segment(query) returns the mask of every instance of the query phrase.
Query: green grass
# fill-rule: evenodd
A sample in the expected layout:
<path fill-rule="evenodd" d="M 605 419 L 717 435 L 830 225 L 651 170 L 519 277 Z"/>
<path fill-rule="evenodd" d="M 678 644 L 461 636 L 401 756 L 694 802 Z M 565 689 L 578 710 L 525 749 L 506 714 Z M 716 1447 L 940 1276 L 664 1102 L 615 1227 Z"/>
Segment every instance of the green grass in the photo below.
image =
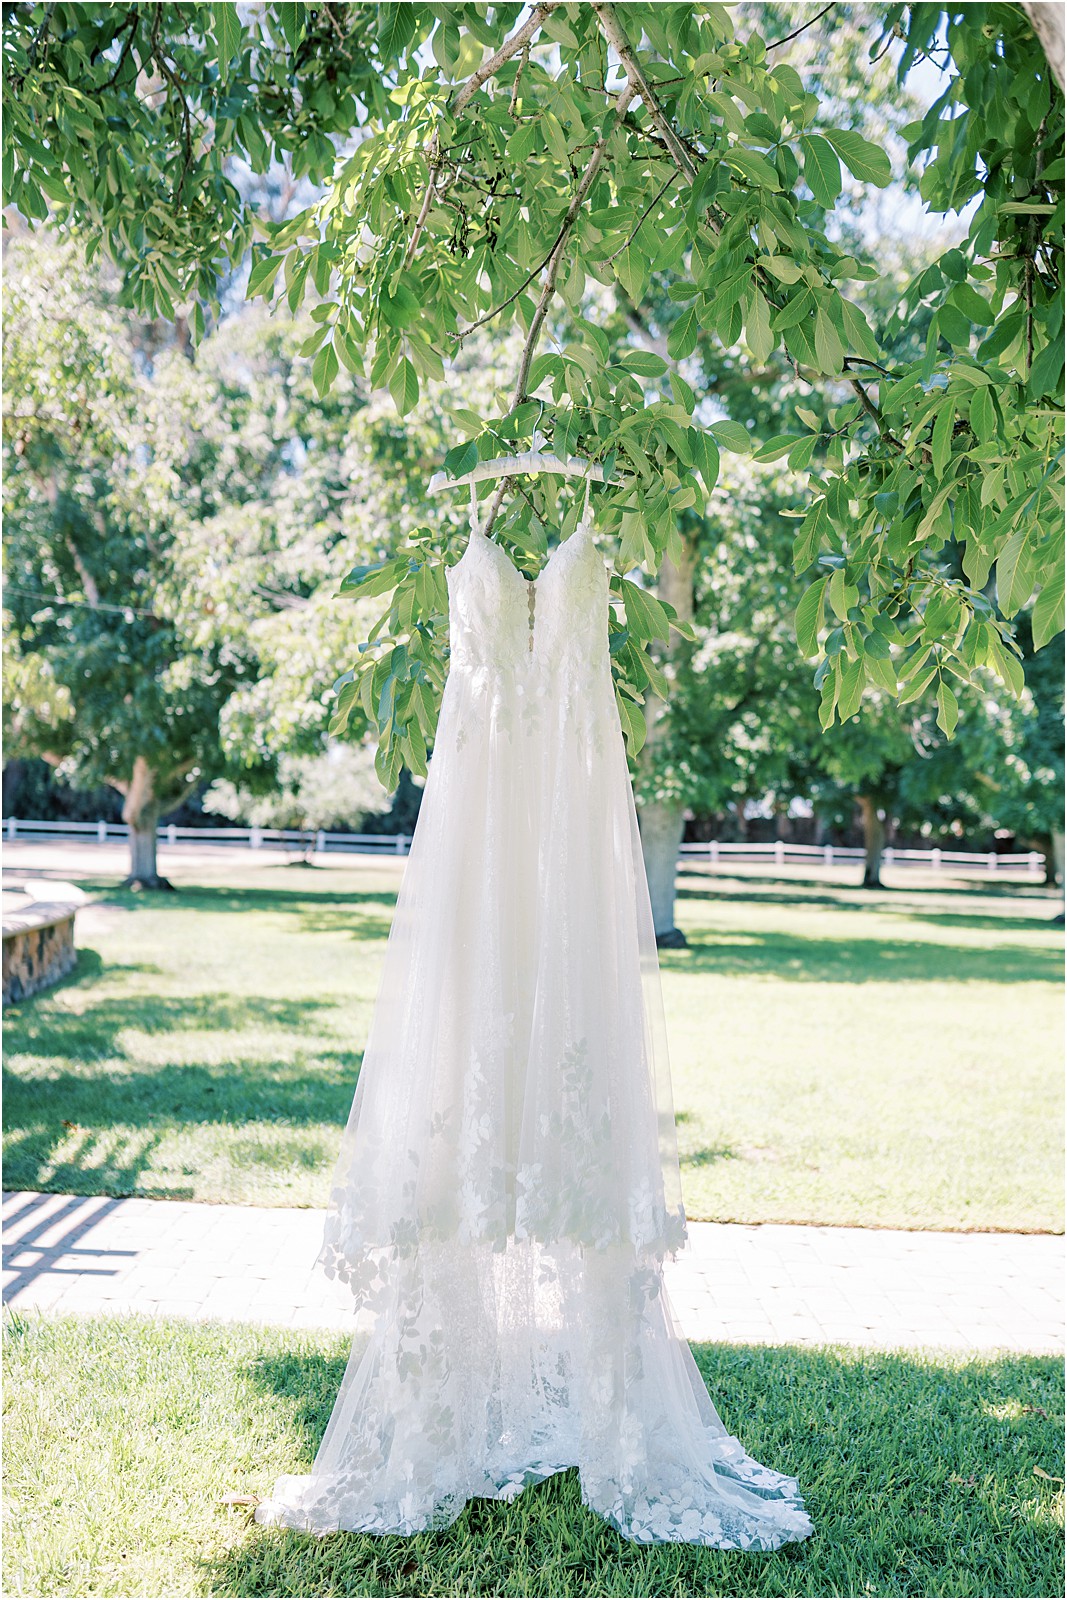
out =
<path fill-rule="evenodd" d="M 954 1228 L 1061 1229 L 1062 933 L 1050 925 L 1053 901 L 1042 890 L 904 889 L 873 893 L 762 876 L 690 877 L 684 880 L 679 915 L 691 947 L 662 957 L 687 1211 L 694 1218 Z M 269 1204 L 323 1204 L 360 1063 L 397 884 L 394 865 L 358 862 L 322 869 L 260 864 L 178 871 L 179 895 L 143 898 L 86 882 L 99 900 L 80 915 L 83 947 L 77 972 L 57 989 L 9 1009 L 6 1028 L 5 1181 L 9 1187 Z"/>
<path fill-rule="evenodd" d="M 527 1491 L 510 1506 L 474 1500 L 450 1529 L 406 1538 L 334 1535 L 322 1540 L 252 1524 L 249 1509 L 222 1504 L 224 1495 L 266 1496 L 279 1473 L 308 1469 L 346 1364 L 347 1340 L 333 1335 L 128 1318 L 13 1317 L 5 1331 L 6 1594 L 105 1596 L 579 1595 L 1042 1596 L 1062 1594 L 1063 1364 L 1052 1358 L 695 1346 L 695 1355 L 724 1421 L 760 1460 L 798 1474 L 816 1530 L 810 1540 L 769 1555 L 709 1551 L 690 1546 L 635 1547 L 582 1506 L 574 1470 Z"/>

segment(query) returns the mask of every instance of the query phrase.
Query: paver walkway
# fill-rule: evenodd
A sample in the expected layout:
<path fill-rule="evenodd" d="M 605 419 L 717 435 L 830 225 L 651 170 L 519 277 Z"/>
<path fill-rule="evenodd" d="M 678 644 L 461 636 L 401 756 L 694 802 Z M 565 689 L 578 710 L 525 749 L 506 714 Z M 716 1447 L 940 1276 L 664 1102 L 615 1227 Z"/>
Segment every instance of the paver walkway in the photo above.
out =
<path fill-rule="evenodd" d="M 690 1248 L 666 1267 L 668 1288 L 683 1335 L 694 1342 L 837 1343 L 883 1347 L 928 1346 L 1058 1353 L 1063 1347 L 1064 1239 L 1058 1236 L 916 1232 L 826 1227 L 690 1223 Z M 4 1239 L 3 1299 L 11 1307 L 73 1312 L 127 1311 L 344 1330 L 353 1327 L 349 1294 L 314 1266 L 324 1219 L 320 1211 L 12 1192 L 3 1197 Z"/>

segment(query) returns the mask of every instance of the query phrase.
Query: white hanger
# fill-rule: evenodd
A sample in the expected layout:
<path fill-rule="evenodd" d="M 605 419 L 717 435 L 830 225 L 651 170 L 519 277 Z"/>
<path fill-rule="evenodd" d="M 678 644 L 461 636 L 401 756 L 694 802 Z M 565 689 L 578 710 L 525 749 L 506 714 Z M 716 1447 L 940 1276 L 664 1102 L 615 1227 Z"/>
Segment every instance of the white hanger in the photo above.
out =
<path fill-rule="evenodd" d="M 453 478 L 443 471 L 434 474 L 428 486 L 428 493 L 436 493 L 446 488 L 452 488 L 485 480 L 524 474 L 549 474 L 583 478 L 617 486 L 621 480 L 608 477 L 603 468 L 587 459 L 578 457 L 562 458 L 547 449 L 544 437 L 536 432 L 531 441 L 531 449 L 521 455 L 497 458 L 481 462 L 469 473 Z"/>

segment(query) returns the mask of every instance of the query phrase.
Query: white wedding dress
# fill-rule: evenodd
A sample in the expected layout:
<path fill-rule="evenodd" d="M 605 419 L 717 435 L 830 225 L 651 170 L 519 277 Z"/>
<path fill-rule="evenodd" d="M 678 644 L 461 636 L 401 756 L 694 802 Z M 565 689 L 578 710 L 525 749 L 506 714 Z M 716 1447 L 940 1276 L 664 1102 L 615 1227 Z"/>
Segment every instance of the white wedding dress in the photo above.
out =
<path fill-rule="evenodd" d="M 577 1466 L 583 1501 L 627 1538 L 768 1551 L 813 1531 L 795 1480 L 755 1462 L 722 1424 L 669 1307 L 661 1265 L 686 1239 L 654 935 L 632 791 L 608 658 L 608 570 L 585 523 L 554 552 L 534 586 L 477 527 L 461 560 L 449 570 L 451 660 L 430 770 L 387 948 L 381 988 L 339 1160 L 319 1262 L 352 1288 L 358 1316 L 349 1364 L 310 1475 L 282 1477 L 255 1519 L 319 1533 L 342 1530 L 405 1534 L 452 1523 L 472 1496 L 509 1500 L 548 1475 Z"/>

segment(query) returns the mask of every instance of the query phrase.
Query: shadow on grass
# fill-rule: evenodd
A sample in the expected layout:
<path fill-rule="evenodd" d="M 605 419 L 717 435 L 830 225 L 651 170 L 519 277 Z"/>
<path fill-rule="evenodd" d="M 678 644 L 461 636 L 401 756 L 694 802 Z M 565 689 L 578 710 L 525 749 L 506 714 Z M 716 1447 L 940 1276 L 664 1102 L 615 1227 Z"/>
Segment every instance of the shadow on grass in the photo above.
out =
<path fill-rule="evenodd" d="M 1000 882 L 912 886 L 885 886 L 868 890 L 858 882 L 830 884 L 818 881 L 766 875 L 735 877 L 721 871 L 708 873 L 689 871 L 683 863 L 678 873 L 678 899 L 757 904 L 778 904 L 799 907 L 827 907 L 848 911 L 871 910 L 937 921 L 941 908 L 925 910 L 922 901 L 959 902 L 962 909 L 948 913 L 968 925 L 973 915 L 976 926 L 1004 926 L 1031 929 L 1041 925 L 1062 907 L 1062 892 L 1050 886 Z M 1033 907 L 1032 915 L 1015 914 L 1002 918 L 978 910 L 978 903 L 996 900 L 1025 902 Z M 967 909 L 968 902 L 976 907 L 973 911 Z"/>
<path fill-rule="evenodd" d="M 214 914 L 250 912 L 298 916 L 308 931 L 319 931 L 318 919 L 322 917 L 324 931 L 332 931 L 336 927 L 369 939 L 386 936 L 396 899 L 396 891 L 343 891 L 318 889 L 312 884 L 298 886 L 242 887 L 199 885 L 181 887 L 175 896 L 151 897 L 113 887 L 98 880 L 78 879 L 78 886 L 96 897 L 91 904 L 103 908 L 116 908 L 132 912 L 167 910 L 177 913 L 200 910 Z M 377 918 L 368 913 L 379 907 L 389 915 Z"/>
<path fill-rule="evenodd" d="M 124 999 L 110 994 L 94 1001 L 91 988 L 95 976 L 107 978 L 124 974 L 131 968 L 102 965 L 79 986 L 77 969 L 54 988 L 9 1007 L 5 1013 L 6 1050 L 57 1057 L 61 1060 L 92 1062 L 106 1055 L 123 1054 L 119 1040 L 127 1029 L 148 1034 L 231 1031 L 239 1036 L 243 1030 L 270 1028 L 304 1033 L 318 1015 L 341 1004 L 340 1000 L 317 995 L 301 1000 L 262 995 L 207 993 L 167 997 L 137 992 Z M 82 986 L 89 989 L 89 1002 L 77 1012 L 51 1006 L 49 1000 L 63 989 Z"/>
<path fill-rule="evenodd" d="M 279 1064 L 253 1060 L 230 1060 L 217 1065 L 161 1063 L 157 1070 L 137 1069 L 104 1076 L 57 1070 L 22 1077 L 10 1071 L 4 1073 L 5 1183 L 8 1188 L 38 1189 L 84 1195 L 137 1193 L 140 1197 L 189 1198 L 195 1192 L 188 1184 L 147 1186 L 141 1176 L 152 1164 L 152 1156 L 163 1140 L 190 1127 L 248 1128 L 247 1139 L 224 1138 L 226 1162 L 236 1170 L 264 1166 L 324 1170 L 336 1159 L 337 1141 L 311 1138 L 304 1130 L 311 1124 L 341 1129 L 347 1120 L 363 1053 L 329 1048 Z M 200 1175 L 196 1166 L 183 1169 L 192 1180 Z"/>
<path fill-rule="evenodd" d="M 1051 1358 L 1016 1356 L 942 1358 L 856 1350 L 694 1346 L 697 1363 L 726 1425 L 759 1460 L 797 1475 L 816 1529 L 810 1539 L 772 1553 L 719 1552 L 685 1544 L 635 1546 L 582 1504 L 578 1473 L 573 1469 L 526 1490 L 512 1505 L 473 1499 L 449 1528 L 406 1537 L 335 1534 L 320 1538 L 254 1524 L 203 1572 L 210 1593 L 239 1596 L 442 1595 L 612 1596 L 897 1595 L 930 1596 L 1061 1595 L 1061 1538 L 1056 1509 L 1057 1478 L 1062 1479 L 1062 1364 Z M 325 1427 L 346 1363 L 340 1343 L 334 1353 L 278 1353 L 254 1362 L 250 1377 L 304 1438 L 303 1456 L 286 1470 L 306 1473 Z"/>
<path fill-rule="evenodd" d="M 716 937 L 709 929 L 689 929 L 690 944 L 685 950 L 660 950 L 659 959 L 663 972 L 739 977 L 768 975 L 787 982 L 885 983 L 905 982 L 1061 983 L 1063 954 L 1052 948 L 1007 943 L 980 947 L 924 941 L 904 942 L 887 938 L 857 938 L 851 935 L 835 939 L 808 937 L 800 934 L 753 932 L 742 937 Z"/>

